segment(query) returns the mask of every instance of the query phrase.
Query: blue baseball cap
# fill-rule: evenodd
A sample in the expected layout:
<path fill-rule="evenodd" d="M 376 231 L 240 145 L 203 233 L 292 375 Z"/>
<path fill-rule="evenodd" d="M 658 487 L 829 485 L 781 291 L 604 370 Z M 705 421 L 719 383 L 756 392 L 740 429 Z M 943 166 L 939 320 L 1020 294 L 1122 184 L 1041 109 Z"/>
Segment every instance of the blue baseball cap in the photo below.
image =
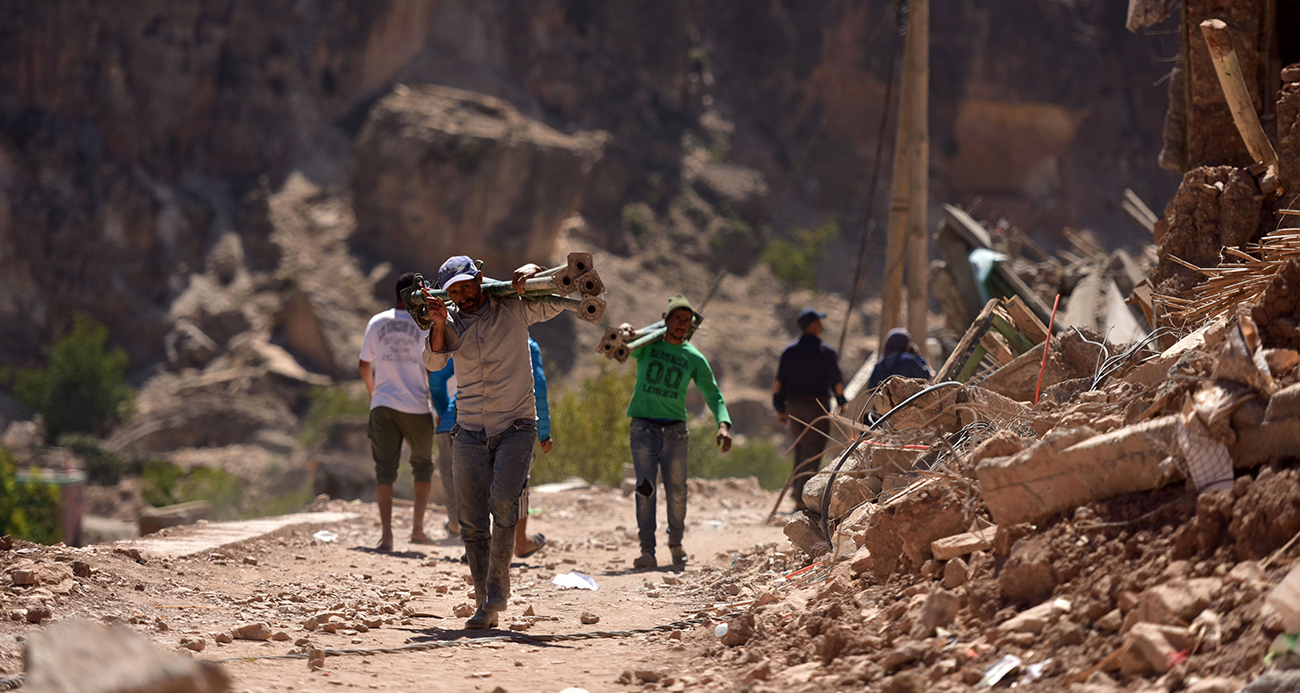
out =
<path fill-rule="evenodd" d="M 445 290 L 451 285 L 461 281 L 474 279 L 479 276 L 480 272 L 474 261 L 469 256 L 454 256 L 445 261 L 439 270 L 438 276 L 441 289 Z"/>
<path fill-rule="evenodd" d="M 818 311 L 812 308 L 806 308 L 798 314 L 797 323 L 801 329 L 806 328 L 813 320 L 820 319 L 827 317 L 826 313 Z"/>

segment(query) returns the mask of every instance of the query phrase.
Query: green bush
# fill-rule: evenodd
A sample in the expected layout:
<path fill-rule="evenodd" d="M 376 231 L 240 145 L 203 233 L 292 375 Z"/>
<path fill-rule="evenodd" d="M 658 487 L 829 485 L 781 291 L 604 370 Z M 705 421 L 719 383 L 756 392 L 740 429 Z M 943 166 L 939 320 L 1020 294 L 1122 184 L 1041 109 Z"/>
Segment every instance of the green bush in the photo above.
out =
<path fill-rule="evenodd" d="M 124 414 L 134 395 L 123 379 L 129 358 L 122 349 L 107 349 L 108 329 L 79 313 L 74 319 L 72 331 L 56 343 L 52 349 L 48 366 L 43 370 L 24 369 L 17 373 L 14 394 L 23 404 L 44 417 L 51 438 L 56 440 L 65 432 L 95 433 L 116 416 Z"/>
<path fill-rule="evenodd" d="M 129 469 L 128 463 L 119 455 L 104 448 L 101 440 L 92 435 L 81 433 L 67 433 L 57 439 L 57 446 L 67 448 L 85 461 L 88 481 L 93 484 L 109 486 L 116 485 Z"/>
<path fill-rule="evenodd" d="M 317 387 L 312 389 L 309 395 L 309 410 L 301 426 L 300 445 L 305 448 L 311 448 L 337 419 L 347 416 L 358 416 L 365 417 L 369 415 L 370 404 L 365 395 L 355 398 L 350 395 L 348 389 L 341 387 Z"/>
<path fill-rule="evenodd" d="M 740 441 L 733 440 L 732 448 L 725 455 L 719 451 L 715 441 L 717 429 L 711 418 L 704 418 L 690 427 L 689 476 L 709 479 L 756 477 L 761 487 L 767 490 L 779 490 L 790 476 L 791 461 L 782 455 L 782 450 L 763 437 L 749 436 Z"/>
<path fill-rule="evenodd" d="M 635 385 L 635 372 L 622 372 L 602 358 L 599 375 L 585 380 L 578 391 L 564 393 L 551 405 L 551 423 L 554 446 L 551 454 L 537 454 L 534 464 L 532 479 L 533 484 L 561 481 L 573 476 L 617 487 L 623 477 L 623 465 L 631 461 L 629 440 L 630 422 L 625 413 Z"/>
<path fill-rule="evenodd" d="M 816 231 L 801 229 L 795 230 L 796 241 L 774 240 L 763 251 L 761 259 L 770 266 L 774 274 L 785 286 L 787 290 L 802 286 L 814 291 L 817 287 L 817 263 L 827 243 L 838 234 L 838 226 L 832 221 Z"/>
<path fill-rule="evenodd" d="M 59 526 L 61 499 L 57 485 L 19 481 L 15 469 L 15 460 L 10 450 L 0 447 L 0 535 L 8 534 L 18 538 L 47 545 L 57 543 L 62 538 Z"/>

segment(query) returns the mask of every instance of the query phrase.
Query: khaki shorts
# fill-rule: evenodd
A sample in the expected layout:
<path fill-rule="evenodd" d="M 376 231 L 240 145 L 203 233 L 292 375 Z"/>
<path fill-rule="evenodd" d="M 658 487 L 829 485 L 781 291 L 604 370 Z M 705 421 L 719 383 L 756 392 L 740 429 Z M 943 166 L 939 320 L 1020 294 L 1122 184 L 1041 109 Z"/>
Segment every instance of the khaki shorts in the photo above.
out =
<path fill-rule="evenodd" d="M 414 414 L 401 412 L 381 406 L 371 409 L 368 428 L 375 468 L 376 480 L 379 485 L 391 485 L 396 481 L 401 452 L 402 441 L 406 440 L 411 450 L 410 461 L 414 482 L 431 482 L 433 468 L 432 453 L 435 426 L 432 413 Z"/>

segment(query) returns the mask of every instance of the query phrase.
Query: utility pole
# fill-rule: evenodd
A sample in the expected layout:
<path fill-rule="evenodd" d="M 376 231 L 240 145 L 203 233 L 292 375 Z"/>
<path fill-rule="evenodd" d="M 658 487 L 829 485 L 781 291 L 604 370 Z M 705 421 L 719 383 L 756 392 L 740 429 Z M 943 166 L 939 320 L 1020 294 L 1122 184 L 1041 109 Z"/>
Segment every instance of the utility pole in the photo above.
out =
<path fill-rule="evenodd" d="M 926 225 L 926 204 L 928 197 L 928 71 L 929 21 L 928 0 L 909 0 L 907 7 L 907 23 L 900 94 L 883 283 L 878 352 L 883 353 L 884 343 L 888 330 L 902 325 L 902 289 L 906 265 L 909 291 L 907 324 L 919 346 L 923 347 L 926 336 L 928 255 Z"/>
<path fill-rule="evenodd" d="M 929 0 L 911 0 L 907 49 L 904 66 L 905 78 L 912 83 L 911 96 L 912 111 L 909 126 L 908 155 L 910 159 L 908 182 L 909 196 L 907 238 L 908 330 L 912 334 L 918 349 L 930 360 L 926 346 L 928 331 L 928 229 L 927 224 L 928 190 L 928 162 L 929 6 Z"/>

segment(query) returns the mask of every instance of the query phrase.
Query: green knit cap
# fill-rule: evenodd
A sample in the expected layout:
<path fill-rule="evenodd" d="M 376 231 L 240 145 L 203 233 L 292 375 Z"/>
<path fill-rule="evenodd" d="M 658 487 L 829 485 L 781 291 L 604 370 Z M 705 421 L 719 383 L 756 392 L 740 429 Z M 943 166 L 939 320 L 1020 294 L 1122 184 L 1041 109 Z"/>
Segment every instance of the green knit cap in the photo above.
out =
<path fill-rule="evenodd" d="M 687 298 L 683 294 L 678 294 L 670 297 L 667 309 L 663 315 L 663 318 L 666 319 L 676 310 L 680 308 L 685 308 L 691 311 L 692 315 L 698 315 Z"/>

